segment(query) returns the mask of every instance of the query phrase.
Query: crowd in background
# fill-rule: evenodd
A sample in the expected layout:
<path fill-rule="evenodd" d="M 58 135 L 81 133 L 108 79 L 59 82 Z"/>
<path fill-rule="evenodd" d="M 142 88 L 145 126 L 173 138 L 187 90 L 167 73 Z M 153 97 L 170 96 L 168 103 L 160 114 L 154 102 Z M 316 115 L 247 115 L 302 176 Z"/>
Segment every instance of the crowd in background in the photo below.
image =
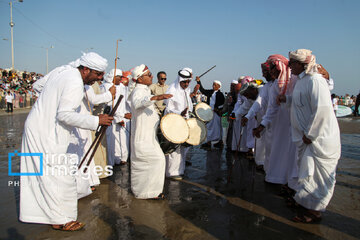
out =
<path fill-rule="evenodd" d="M 6 95 L 11 95 L 13 99 L 13 108 L 20 108 L 31 107 L 35 101 L 36 97 L 34 92 L 32 88 L 32 84 L 37 80 L 43 76 L 41 74 L 33 72 L 29 72 L 23 71 L 23 72 L 11 70 L 0 69 L 0 109 L 7 109 Z"/>

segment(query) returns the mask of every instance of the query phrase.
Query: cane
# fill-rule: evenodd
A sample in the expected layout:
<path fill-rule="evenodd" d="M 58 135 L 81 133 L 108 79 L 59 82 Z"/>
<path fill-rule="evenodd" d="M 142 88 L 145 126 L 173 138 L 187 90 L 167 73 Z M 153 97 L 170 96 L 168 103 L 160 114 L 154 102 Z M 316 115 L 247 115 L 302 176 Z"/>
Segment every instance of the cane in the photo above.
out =
<path fill-rule="evenodd" d="M 78 166 L 79 170 L 89 154 L 91 150 L 93 150 L 86 165 L 87 166 L 89 166 L 95 153 L 97 148 L 101 142 L 102 139 L 105 134 L 106 130 L 108 126 L 101 126 L 99 133 L 100 131 L 100 133 L 95 139 L 91 145 L 80 163 L 79 168 Z M 119 99 L 117 100 L 116 104 L 109 115 L 110 116 L 114 116 L 115 113 L 120 103 L 123 98 L 123 95 L 120 95 Z M 87 169 L 86 167 L 84 170 L 84 173 L 86 173 Z"/>

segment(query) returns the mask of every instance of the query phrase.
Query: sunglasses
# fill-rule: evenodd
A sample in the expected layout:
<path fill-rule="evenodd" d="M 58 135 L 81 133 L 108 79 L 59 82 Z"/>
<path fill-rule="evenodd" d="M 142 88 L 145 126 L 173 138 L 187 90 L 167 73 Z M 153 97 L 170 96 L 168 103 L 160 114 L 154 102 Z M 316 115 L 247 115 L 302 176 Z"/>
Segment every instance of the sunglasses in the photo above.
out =
<path fill-rule="evenodd" d="M 160 80 L 167 80 L 167 78 L 160 78 Z"/>
<path fill-rule="evenodd" d="M 94 70 L 91 69 L 90 71 L 94 73 L 98 76 L 100 76 L 104 74 L 104 72 L 101 72 Z"/>

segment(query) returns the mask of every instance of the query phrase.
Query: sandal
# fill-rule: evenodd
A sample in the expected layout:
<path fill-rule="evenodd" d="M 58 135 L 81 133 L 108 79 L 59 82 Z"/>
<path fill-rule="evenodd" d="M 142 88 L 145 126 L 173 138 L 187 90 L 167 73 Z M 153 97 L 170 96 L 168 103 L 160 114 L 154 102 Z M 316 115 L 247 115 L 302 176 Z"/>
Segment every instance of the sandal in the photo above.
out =
<path fill-rule="evenodd" d="M 154 198 L 150 198 L 147 200 L 164 200 L 165 199 L 165 195 L 162 193 L 160 194 L 159 195 L 159 196 Z"/>
<path fill-rule="evenodd" d="M 62 225 L 52 225 L 52 227 L 54 230 L 67 231 L 77 231 L 81 229 L 85 226 L 85 224 L 77 221 L 72 221 Z"/>
<path fill-rule="evenodd" d="M 301 223 L 305 223 L 309 224 L 316 223 L 320 222 L 322 218 L 321 219 L 321 214 L 317 216 L 317 215 L 307 210 L 303 214 L 299 216 L 300 215 L 295 216 L 292 220 L 295 222 Z"/>

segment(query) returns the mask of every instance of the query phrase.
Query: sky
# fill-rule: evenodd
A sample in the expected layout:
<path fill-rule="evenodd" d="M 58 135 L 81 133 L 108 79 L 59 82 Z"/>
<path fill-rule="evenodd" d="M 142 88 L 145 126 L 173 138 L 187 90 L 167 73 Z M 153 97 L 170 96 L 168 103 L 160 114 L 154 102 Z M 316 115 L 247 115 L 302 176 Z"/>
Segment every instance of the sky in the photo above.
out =
<path fill-rule="evenodd" d="M 115 67 L 116 39 L 122 39 L 118 47 L 118 68 L 128 70 L 143 63 L 147 65 L 155 76 L 158 71 L 167 71 L 167 85 L 176 79 L 177 72 L 184 67 L 191 67 L 195 75 L 199 75 L 214 65 L 217 66 L 202 78 L 204 88 L 211 88 L 213 80 L 220 80 L 223 84 L 222 91 L 228 91 L 231 80 L 246 75 L 263 80 L 260 64 L 271 54 L 281 54 L 287 57 L 289 52 L 301 48 L 311 49 L 318 60 L 329 72 L 335 83 L 334 93 L 339 95 L 359 93 L 360 85 L 359 77 L 360 39 L 360 0 L 305 0 L 297 1 L 279 0 L 223 1 L 203 0 L 182 1 L 162 0 L 140 0 L 136 1 L 112 0 L 23 0 L 23 2 L 13 1 L 14 45 L 15 69 L 46 73 L 46 47 L 55 46 L 48 50 L 48 62 L 49 70 L 79 58 L 83 52 L 94 51 L 109 60 L 108 71 Z M 10 13 L 9 1 L 0 0 L 0 68 L 11 68 Z"/>

